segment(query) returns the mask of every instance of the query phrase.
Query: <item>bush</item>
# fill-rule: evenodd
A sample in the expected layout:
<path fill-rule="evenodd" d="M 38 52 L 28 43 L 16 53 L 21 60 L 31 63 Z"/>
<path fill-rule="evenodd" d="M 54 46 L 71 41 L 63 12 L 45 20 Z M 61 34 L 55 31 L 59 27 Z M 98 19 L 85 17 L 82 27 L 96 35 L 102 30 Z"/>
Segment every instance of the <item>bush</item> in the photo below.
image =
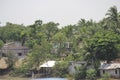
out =
<path fill-rule="evenodd" d="M 66 77 L 68 74 L 68 62 L 63 61 L 65 62 L 60 62 L 56 63 L 56 64 L 53 70 L 53 76 L 58 77 Z"/>
<path fill-rule="evenodd" d="M 106 73 L 102 76 L 102 79 L 100 80 L 110 80 L 110 75 Z"/>
<path fill-rule="evenodd" d="M 22 65 L 18 67 L 14 67 L 13 70 L 12 75 L 15 76 L 26 76 L 26 72 L 27 74 L 30 70 L 29 65 L 27 64 L 22 64 Z"/>
<path fill-rule="evenodd" d="M 28 69 L 23 68 L 25 67 L 21 67 L 19 68 L 14 68 L 14 69 L 11 75 L 14 76 L 26 76 L 26 74 L 28 71 Z"/>
<path fill-rule="evenodd" d="M 78 66 L 80 67 L 75 67 L 76 70 L 74 78 L 76 79 L 74 80 L 85 79 L 86 75 L 86 67 L 84 66 Z"/>
<path fill-rule="evenodd" d="M 90 80 L 95 80 L 96 76 L 96 70 L 94 69 L 88 69 L 86 72 L 86 78 Z"/>

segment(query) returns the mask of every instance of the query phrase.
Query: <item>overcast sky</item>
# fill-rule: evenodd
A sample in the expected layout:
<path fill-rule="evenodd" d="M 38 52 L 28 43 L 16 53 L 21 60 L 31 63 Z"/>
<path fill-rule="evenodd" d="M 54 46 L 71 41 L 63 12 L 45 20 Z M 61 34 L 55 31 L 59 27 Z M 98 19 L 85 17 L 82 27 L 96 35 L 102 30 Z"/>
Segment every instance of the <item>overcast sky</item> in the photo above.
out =
<path fill-rule="evenodd" d="M 110 7 L 114 5 L 117 6 L 118 11 L 120 11 L 120 0 L 0 0 L 0 20 L 1 24 L 0 25 L 4 25 L 6 22 L 10 22 L 12 23 L 28 25 L 33 24 L 35 20 L 39 20 L 37 19 L 43 20 L 44 23 L 51 21 L 57 22 L 61 24 L 61 26 L 64 26 L 70 24 L 76 24 L 81 18 L 88 19 L 86 20 L 92 19 L 96 21 L 98 21 L 105 17 L 105 14 Z"/>

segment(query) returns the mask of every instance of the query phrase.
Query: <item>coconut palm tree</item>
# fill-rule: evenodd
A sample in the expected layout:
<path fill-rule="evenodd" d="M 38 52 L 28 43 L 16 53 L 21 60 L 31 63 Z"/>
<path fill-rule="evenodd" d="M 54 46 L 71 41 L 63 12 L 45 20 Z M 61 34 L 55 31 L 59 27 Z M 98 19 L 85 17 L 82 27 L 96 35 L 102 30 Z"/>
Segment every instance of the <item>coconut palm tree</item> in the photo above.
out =
<path fill-rule="evenodd" d="M 118 7 L 114 6 L 110 8 L 106 14 L 106 16 L 109 16 L 107 17 L 109 24 L 109 26 L 112 26 L 112 28 L 115 32 L 120 34 L 120 28 L 119 23 L 120 25 L 118 10 L 117 12 L 117 8 Z"/>

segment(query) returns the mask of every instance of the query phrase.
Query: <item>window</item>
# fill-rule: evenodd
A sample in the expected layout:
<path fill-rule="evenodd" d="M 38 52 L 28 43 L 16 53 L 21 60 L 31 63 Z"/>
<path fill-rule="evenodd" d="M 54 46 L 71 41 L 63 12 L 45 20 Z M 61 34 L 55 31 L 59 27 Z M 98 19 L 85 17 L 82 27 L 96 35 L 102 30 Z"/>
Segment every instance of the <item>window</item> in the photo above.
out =
<path fill-rule="evenodd" d="M 22 56 L 22 53 L 18 53 L 18 56 Z"/>
<path fill-rule="evenodd" d="M 7 54 L 3 53 L 2 52 L 1 57 L 6 57 L 6 55 Z"/>
<path fill-rule="evenodd" d="M 105 72 L 105 70 L 103 70 L 103 75 Z"/>
<path fill-rule="evenodd" d="M 84 63 L 80 64 L 83 66 L 84 66 Z"/>
<path fill-rule="evenodd" d="M 117 74 L 117 68 L 115 71 L 115 74 Z"/>

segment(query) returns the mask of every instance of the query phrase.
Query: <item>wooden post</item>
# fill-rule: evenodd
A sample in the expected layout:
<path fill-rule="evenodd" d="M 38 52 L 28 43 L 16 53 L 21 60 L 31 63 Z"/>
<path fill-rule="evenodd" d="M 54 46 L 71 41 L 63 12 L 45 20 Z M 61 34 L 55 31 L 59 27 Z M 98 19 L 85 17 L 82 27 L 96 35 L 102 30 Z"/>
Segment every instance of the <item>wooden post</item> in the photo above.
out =
<path fill-rule="evenodd" d="M 32 80 L 34 77 L 34 71 L 32 71 Z"/>

